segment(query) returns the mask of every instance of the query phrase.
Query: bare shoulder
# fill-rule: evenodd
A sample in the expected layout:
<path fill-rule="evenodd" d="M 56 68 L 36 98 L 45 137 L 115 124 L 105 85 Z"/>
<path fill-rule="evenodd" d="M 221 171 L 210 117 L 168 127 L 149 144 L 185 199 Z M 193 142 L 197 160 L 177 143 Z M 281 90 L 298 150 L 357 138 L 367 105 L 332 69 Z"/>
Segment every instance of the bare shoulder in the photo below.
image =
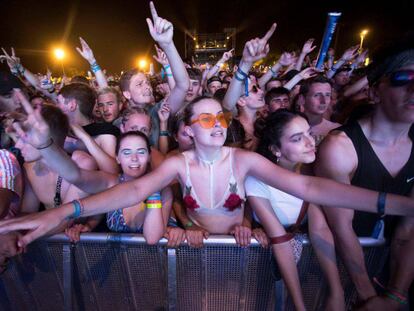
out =
<path fill-rule="evenodd" d="M 343 131 L 333 131 L 327 136 L 318 148 L 317 157 L 315 164 L 315 174 L 319 176 L 329 177 L 336 180 L 345 182 L 346 180 L 348 183 L 358 164 L 357 155 L 351 140 L 349 138 Z"/>

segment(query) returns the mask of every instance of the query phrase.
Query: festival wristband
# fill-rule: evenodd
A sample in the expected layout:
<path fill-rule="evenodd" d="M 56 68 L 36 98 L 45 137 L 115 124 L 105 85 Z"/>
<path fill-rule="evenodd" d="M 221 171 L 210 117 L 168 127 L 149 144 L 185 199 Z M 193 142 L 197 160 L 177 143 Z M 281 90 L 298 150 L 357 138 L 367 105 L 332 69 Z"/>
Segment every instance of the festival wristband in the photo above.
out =
<path fill-rule="evenodd" d="M 386 197 L 386 193 L 384 192 L 379 192 L 377 202 L 377 212 L 381 218 L 382 217 L 385 215 L 385 209 Z"/>
<path fill-rule="evenodd" d="M 170 135 L 169 131 L 160 131 L 160 134 L 158 135 L 163 136 L 168 136 L 166 137 L 170 136 Z"/>
<path fill-rule="evenodd" d="M 72 214 L 66 218 L 69 219 L 67 220 L 79 218 L 83 210 L 83 207 L 80 201 L 78 200 L 74 200 L 70 203 L 72 203 L 74 210 L 73 214 Z"/>
<path fill-rule="evenodd" d="M 158 191 L 147 198 L 146 203 L 146 208 L 149 209 L 161 209 L 162 207 L 161 195 Z"/>
<path fill-rule="evenodd" d="M 96 60 L 92 65 L 91 63 L 91 69 L 93 73 L 97 73 L 96 72 L 101 70 L 101 67 L 97 64 Z"/>

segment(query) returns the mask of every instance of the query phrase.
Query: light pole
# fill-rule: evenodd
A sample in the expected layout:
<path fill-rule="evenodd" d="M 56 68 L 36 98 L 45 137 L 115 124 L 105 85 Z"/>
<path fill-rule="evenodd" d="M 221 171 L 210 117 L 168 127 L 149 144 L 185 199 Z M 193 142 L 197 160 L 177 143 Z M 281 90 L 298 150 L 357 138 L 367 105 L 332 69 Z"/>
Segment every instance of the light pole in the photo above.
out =
<path fill-rule="evenodd" d="M 63 62 L 64 57 L 65 59 L 65 52 L 64 50 L 60 48 L 56 48 L 54 51 L 54 54 L 57 60 L 60 61 L 61 66 L 62 68 L 63 76 L 65 76 L 65 72 Z"/>
<path fill-rule="evenodd" d="M 366 30 L 362 30 L 360 34 L 360 40 L 361 38 L 360 43 L 359 51 L 361 54 L 362 50 L 363 44 L 364 39 L 368 32 L 368 30 L 364 29 Z"/>

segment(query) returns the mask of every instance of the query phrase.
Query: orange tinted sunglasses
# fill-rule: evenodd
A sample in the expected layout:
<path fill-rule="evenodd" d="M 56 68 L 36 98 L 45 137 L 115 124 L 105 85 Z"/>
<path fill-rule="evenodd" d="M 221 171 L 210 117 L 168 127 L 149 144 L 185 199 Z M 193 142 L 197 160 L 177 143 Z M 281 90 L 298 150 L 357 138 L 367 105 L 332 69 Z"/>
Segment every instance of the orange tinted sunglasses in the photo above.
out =
<path fill-rule="evenodd" d="M 192 121 L 191 124 L 193 124 L 199 122 L 199 123 L 202 128 L 209 129 L 214 127 L 217 121 L 220 123 L 221 127 L 226 128 L 228 128 L 231 122 L 232 117 L 231 112 L 221 112 L 216 115 L 209 113 L 201 113 L 198 117 L 198 118 Z"/>

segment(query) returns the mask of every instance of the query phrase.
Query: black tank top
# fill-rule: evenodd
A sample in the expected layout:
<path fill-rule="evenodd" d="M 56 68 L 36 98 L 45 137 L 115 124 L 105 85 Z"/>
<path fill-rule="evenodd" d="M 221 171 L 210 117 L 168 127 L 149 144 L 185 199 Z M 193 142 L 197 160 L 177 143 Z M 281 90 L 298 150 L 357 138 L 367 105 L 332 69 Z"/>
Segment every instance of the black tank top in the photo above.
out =
<path fill-rule="evenodd" d="M 357 154 L 358 160 L 358 165 L 350 184 L 372 190 L 396 194 L 408 197 L 414 184 L 414 129 L 412 126 L 409 131 L 409 137 L 413 143 L 409 159 L 395 177 L 392 177 L 377 156 L 358 122 L 354 121 L 337 129 L 344 132 L 351 140 Z M 371 236 L 375 224 L 379 218 L 377 214 L 356 211 L 353 220 L 353 227 L 358 236 Z M 385 220 L 385 236 L 389 237 L 398 221 L 398 217 L 387 216 Z"/>

